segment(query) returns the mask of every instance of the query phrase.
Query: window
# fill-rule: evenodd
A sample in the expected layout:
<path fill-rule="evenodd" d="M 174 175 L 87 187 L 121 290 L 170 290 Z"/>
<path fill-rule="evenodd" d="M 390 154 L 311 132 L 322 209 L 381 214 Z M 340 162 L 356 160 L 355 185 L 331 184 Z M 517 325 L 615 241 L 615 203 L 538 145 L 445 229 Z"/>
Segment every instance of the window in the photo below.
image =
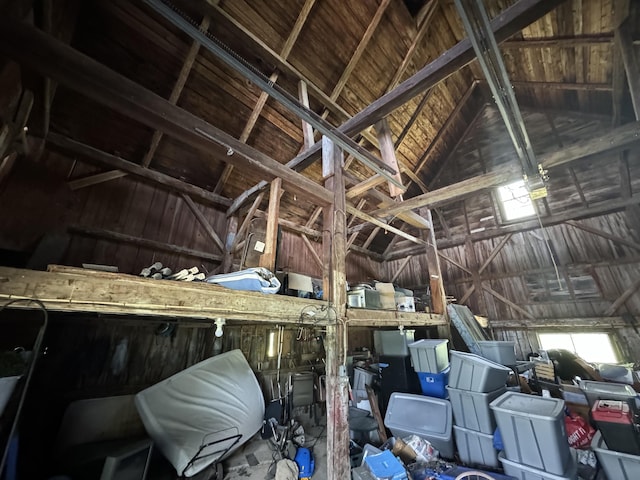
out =
<path fill-rule="evenodd" d="M 574 334 L 562 333 L 546 333 L 538 335 L 542 350 L 557 349 L 563 349 L 571 351 L 588 362 L 601 363 L 617 363 L 618 361 L 610 339 L 609 335 L 605 333 L 578 333 Z"/>
<path fill-rule="evenodd" d="M 535 214 L 535 210 L 528 191 L 523 180 L 521 180 L 498 188 L 498 195 L 500 202 L 504 221 L 510 221 L 531 216 Z"/>

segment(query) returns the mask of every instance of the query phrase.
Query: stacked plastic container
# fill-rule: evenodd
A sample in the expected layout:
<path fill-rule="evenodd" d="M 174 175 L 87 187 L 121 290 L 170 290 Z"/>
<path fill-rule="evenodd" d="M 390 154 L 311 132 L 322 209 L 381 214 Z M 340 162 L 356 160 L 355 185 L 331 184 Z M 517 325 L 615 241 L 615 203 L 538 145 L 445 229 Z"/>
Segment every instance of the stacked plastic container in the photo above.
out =
<path fill-rule="evenodd" d="M 605 472 L 608 479 L 623 480 L 633 480 L 640 479 L 640 456 L 622 451 L 616 451 L 616 444 L 607 445 L 603 433 L 609 433 L 609 429 L 603 429 L 601 424 L 594 418 L 598 427 L 601 431 L 597 432 L 592 441 L 591 446 L 597 457 L 600 464 Z M 591 381 L 581 381 L 580 388 L 586 396 L 591 410 L 600 401 L 611 401 L 624 402 L 631 410 L 638 411 L 638 395 L 630 385 Z M 618 443 L 625 437 L 620 435 L 612 438 Z M 636 442 L 632 441 L 628 442 L 627 448 L 637 445 L 637 438 Z M 617 426 L 623 428 L 628 427 L 622 424 Z M 612 434 L 616 434 L 614 428 Z"/>
<path fill-rule="evenodd" d="M 448 391 L 453 413 L 455 437 L 455 441 L 461 461 L 468 465 L 480 465 L 494 468 L 499 466 L 498 454 L 493 445 L 493 436 L 496 426 L 495 418 L 489 406 L 491 402 L 506 392 L 505 384 L 510 370 L 502 365 L 490 361 L 477 355 L 451 351 L 451 367 Z"/>
<path fill-rule="evenodd" d="M 499 459 L 506 473 L 520 480 L 574 480 L 577 476 L 577 464 L 569 448 L 564 419 L 564 400 L 541 397 L 513 392 L 507 392 L 492 402 L 489 406 L 494 412 L 505 450 L 500 454 Z"/>
<path fill-rule="evenodd" d="M 411 356 L 413 367 L 419 378 L 423 395 L 443 399 L 447 396 L 447 388 L 449 373 L 449 359 L 447 345 L 449 340 L 443 339 L 423 339 L 408 345 Z"/>

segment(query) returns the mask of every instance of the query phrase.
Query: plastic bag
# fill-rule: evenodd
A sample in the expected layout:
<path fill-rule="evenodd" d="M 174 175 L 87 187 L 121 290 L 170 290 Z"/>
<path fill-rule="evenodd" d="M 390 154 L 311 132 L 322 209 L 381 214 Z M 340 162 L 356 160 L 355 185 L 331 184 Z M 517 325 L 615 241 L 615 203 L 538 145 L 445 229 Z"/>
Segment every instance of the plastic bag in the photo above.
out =
<path fill-rule="evenodd" d="M 577 449 L 588 449 L 596 432 L 594 428 L 580 416 L 573 414 L 565 415 L 565 424 L 570 447 Z"/>
<path fill-rule="evenodd" d="M 412 448 L 416 455 L 416 460 L 419 462 L 429 462 L 438 458 L 439 455 L 437 450 L 432 446 L 430 442 L 416 435 L 412 435 L 402 439 L 405 443 L 407 445 Z"/>

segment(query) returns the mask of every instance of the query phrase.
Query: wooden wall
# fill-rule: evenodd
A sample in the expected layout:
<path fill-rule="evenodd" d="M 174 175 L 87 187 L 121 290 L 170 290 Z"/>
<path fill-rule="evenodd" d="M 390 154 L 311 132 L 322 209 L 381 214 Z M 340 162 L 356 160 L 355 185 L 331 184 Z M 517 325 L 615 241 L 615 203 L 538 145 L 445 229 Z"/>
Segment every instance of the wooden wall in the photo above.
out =
<path fill-rule="evenodd" d="M 72 191 L 67 184 L 67 179 L 85 175 L 96 170 L 81 163 L 54 153 L 46 152 L 41 162 L 35 163 L 24 158 L 0 187 L 0 214 L 3 224 L 0 230 L 0 248 L 20 252 L 32 252 L 44 234 L 51 232 L 65 232 L 70 225 L 102 229 L 149 239 L 214 254 L 221 254 L 206 234 L 181 197 L 153 185 L 139 182 L 126 177 L 83 189 Z M 118 266 L 121 272 L 138 274 L 143 267 L 159 261 L 175 270 L 193 266 L 210 271 L 218 264 L 189 256 L 150 249 L 71 233 L 69 247 L 61 262 L 70 265 L 80 265 L 87 262 Z M 224 213 L 203 205 L 197 205 L 214 228 L 223 238 L 226 222 Z"/>
<path fill-rule="evenodd" d="M 440 260 L 447 294 L 459 300 L 468 297 L 465 302 L 477 314 L 488 317 L 497 334 L 517 339 L 523 350 L 535 345 L 536 337 L 526 334 L 544 328 L 575 329 L 572 325 L 579 324 L 581 329 L 616 330 L 619 347 L 628 360 L 640 360 L 640 337 L 633 327 L 634 318 L 640 315 L 640 293 L 634 287 L 640 279 L 640 246 L 632 214 L 620 208 L 609 211 L 606 207 L 623 199 L 625 178 L 629 179 L 631 194 L 640 191 L 640 147 L 629 150 L 622 164 L 620 152 L 554 169 L 549 172 L 548 197 L 536 205 L 542 219 L 546 221 L 574 212 L 577 219 L 540 228 L 536 220 L 517 223 L 503 221 L 494 191 L 484 191 L 440 208 L 442 221 L 434 214 L 439 251 L 454 262 Z M 473 129 L 447 161 L 438 179 L 438 188 L 514 163 L 516 157 L 501 120 L 495 109 L 487 107 Z M 604 134 L 611 124 L 610 118 L 571 113 L 524 111 L 525 122 L 537 156 Z M 425 255 L 416 255 L 395 281 L 400 285 L 411 287 L 424 285 L 429 281 Z M 391 277 L 402 263 L 401 259 L 383 263 L 384 274 Z M 476 278 L 455 264 L 473 272 L 494 256 Z M 500 233 L 506 226 L 513 234 Z M 625 292 L 629 298 L 620 299 Z"/>

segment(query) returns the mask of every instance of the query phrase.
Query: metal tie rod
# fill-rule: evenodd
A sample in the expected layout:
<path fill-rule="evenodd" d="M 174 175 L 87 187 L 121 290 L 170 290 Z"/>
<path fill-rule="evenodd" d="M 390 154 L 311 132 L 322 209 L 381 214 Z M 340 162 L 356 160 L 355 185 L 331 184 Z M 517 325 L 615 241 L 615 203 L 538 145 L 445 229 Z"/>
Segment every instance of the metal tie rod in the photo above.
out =
<path fill-rule="evenodd" d="M 376 172 L 383 176 L 386 180 L 398 187 L 404 189 L 403 184 L 393 177 L 398 172 L 358 144 L 346 135 L 338 131 L 324 119 L 303 105 L 295 98 L 272 82 L 261 72 L 251 65 L 228 47 L 207 32 L 201 30 L 194 22 L 172 5 L 163 0 L 143 0 L 158 13 L 193 39 L 198 42 L 224 62 L 278 101 L 286 108 L 303 120 L 310 124 L 354 157 Z"/>
<path fill-rule="evenodd" d="M 511 139 L 523 169 L 528 176 L 538 175 L 538 165 L 524 123 L 518 104 L 493 32 L 482 0 L 455 0 L 456 6 L 464 25 L 467 34 L 471 42 L 482 70 L 486 78 Z"/>

